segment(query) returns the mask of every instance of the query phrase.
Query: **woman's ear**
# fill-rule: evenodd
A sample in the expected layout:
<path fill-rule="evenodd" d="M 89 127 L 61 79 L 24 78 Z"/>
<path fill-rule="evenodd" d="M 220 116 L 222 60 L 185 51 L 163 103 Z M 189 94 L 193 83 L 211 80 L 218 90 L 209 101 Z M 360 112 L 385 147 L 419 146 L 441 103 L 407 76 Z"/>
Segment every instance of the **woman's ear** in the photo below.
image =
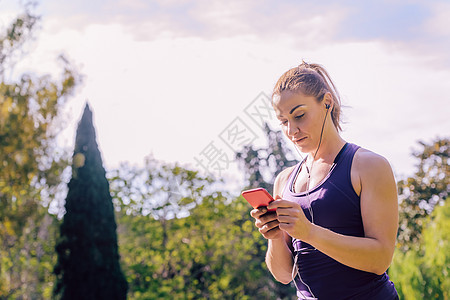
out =
<path fill-rule="evenodd" d="M 323 98 L 323 104 L 324 104 L 326 109 L 328 110 L 332 110 L 333 109 L 333 105 L 334 103 L 333 98 L 330 92 L 326 92 Z"/>

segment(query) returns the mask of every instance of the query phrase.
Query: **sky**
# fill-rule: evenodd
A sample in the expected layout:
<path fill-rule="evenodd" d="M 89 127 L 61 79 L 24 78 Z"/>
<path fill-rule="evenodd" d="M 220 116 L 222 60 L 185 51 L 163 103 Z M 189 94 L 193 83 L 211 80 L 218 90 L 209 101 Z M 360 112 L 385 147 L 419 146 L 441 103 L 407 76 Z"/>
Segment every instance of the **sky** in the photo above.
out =
<path fill-rule="evenodd" d="M 270 108 L 269 96 L 276 81 L 283 72 L 305 61 L 322 64 L 329 72 L 342 98 L 344 121 L 342 135 L 346 140 L 383 155 L 389 160 L 398 179 L 414 174 L 416 160 L 411 155 L 412 149 L 419 149 L 417 140 L 429 142 L 438 137 L 449 136 L 450 55 L 450 1 L 421 0 L 357 1 L 232 0 L 228 1 L 208 0 L 82 0 L 74 1 L 40 0 L 34 11 L 42 17 L 34 40 L 25 46 L 25 55 L 8 75 L 11 80 L 24 73 L 49 74 L 58 78 L 61 70 L 56 58 L 63 53 L 85 78 L 67 104 L 67 127 L 60 137 L 61 145 L 73 148 L 75 129 L 87 100 L 93 111 L 99 145 L 106 169 L 117 168 L 122 161 L 140 165 L 148 155 L 165 162 L 179 164 L 240 182 L 244 173 L 236 163 L 233 152 L 250 143 L 260 148 L 266 142 L 260 123 L 265 120 L 275 129 L 281 128 Z M 21 9 L 18 0 L 0 0 L 0 28 L 4 28 Z"/>

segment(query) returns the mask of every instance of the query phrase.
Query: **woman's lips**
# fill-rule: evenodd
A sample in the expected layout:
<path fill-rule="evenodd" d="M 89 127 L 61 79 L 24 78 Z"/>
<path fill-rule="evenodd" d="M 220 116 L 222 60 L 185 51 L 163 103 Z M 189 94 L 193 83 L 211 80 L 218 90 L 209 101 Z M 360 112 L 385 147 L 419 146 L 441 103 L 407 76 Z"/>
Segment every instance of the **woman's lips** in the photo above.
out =
<path fill-rule="evenodd" d="M 296 143 L 298 143 L 304 140 L 305 139 L 307 138 L 305 137 L 301 138 L 292 140 Z"/>

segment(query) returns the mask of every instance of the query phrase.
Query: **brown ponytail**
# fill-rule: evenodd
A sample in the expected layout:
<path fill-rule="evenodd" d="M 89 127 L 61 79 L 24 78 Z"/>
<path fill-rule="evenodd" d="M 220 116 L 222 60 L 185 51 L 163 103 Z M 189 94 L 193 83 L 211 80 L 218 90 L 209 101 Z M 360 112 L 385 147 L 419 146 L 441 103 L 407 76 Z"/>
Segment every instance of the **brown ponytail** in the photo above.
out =
<path fill-rule="evenodd" d="M 318 101 L 322 101 L 325 93 L 329 92 L 332 96 L 334 103 L 331 113 L 333 123 L 338 130 L 341 130 L 340 122 L 341 106 L 340 97 L 334 84 L 324 67 L 318 64 L 309 64 L 303 61 L 300 65 L 285 72 L 278 80 L 273 90 L 272 97 L 279 96 L 284 91 L 299 92 L 307 96 L 314 96 Z"/>

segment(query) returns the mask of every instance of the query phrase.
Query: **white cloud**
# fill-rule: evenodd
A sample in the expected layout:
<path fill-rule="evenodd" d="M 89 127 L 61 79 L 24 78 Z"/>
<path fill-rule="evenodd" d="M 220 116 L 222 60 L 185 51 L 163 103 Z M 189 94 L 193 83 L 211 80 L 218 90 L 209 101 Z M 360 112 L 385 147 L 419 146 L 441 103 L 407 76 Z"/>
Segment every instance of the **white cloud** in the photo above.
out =
<path fill-rule="evenodd" d="M 117 0 L 116 3 L 112 4 L 116 7 L 121 8 L 131 9 L 135 10 L 146 9 L 148 6 L 148 2 L 147 2 L 143 0 Z"/>
<path fill-rule="evenodd" d="M 432 8 L 433 14 L 431 18 L 426 22 L 424 26 L 427 33 L 442 38 L 450 37 L 450 3 L 446 2 L 438 2 L 432 4 Z"/>
<path fill-rule="evenodd" d="M 341 21 L 348 14 L 348 9 L 338 5 L 328 4 L 320 6 L 311 4 L 307 2 L 262 2 L 254 0 L 248 1 L 212 1 L 208 0 L 186 1 L 148 1 L 136 0 L 131 1 L 115 0 L 103 5 L 97 5 L 93 8 L 82 11 L 79 4 L 71 4 L 69 8 L 61 9 L 60 4 L 54 3 L 52 7 L 56 7 L 64 13 L 57 14 L 54 9 L 48 8 L 50 14 L 43 16 L 57 20 L 49 30 L 59 31 L 68 28 L 82 30 L 91 24 L 122 24 L 135 39 L 143 41 L 148 41 L 161 38 L 199 37 L 203 39 L 214 39 L 229 38 L 239 36 L 253 36 L 264 37 L 269 43 L 276 43 L 281 38 L 291 37 L 303 46 L 312 47 L 333 39 Z"/>

